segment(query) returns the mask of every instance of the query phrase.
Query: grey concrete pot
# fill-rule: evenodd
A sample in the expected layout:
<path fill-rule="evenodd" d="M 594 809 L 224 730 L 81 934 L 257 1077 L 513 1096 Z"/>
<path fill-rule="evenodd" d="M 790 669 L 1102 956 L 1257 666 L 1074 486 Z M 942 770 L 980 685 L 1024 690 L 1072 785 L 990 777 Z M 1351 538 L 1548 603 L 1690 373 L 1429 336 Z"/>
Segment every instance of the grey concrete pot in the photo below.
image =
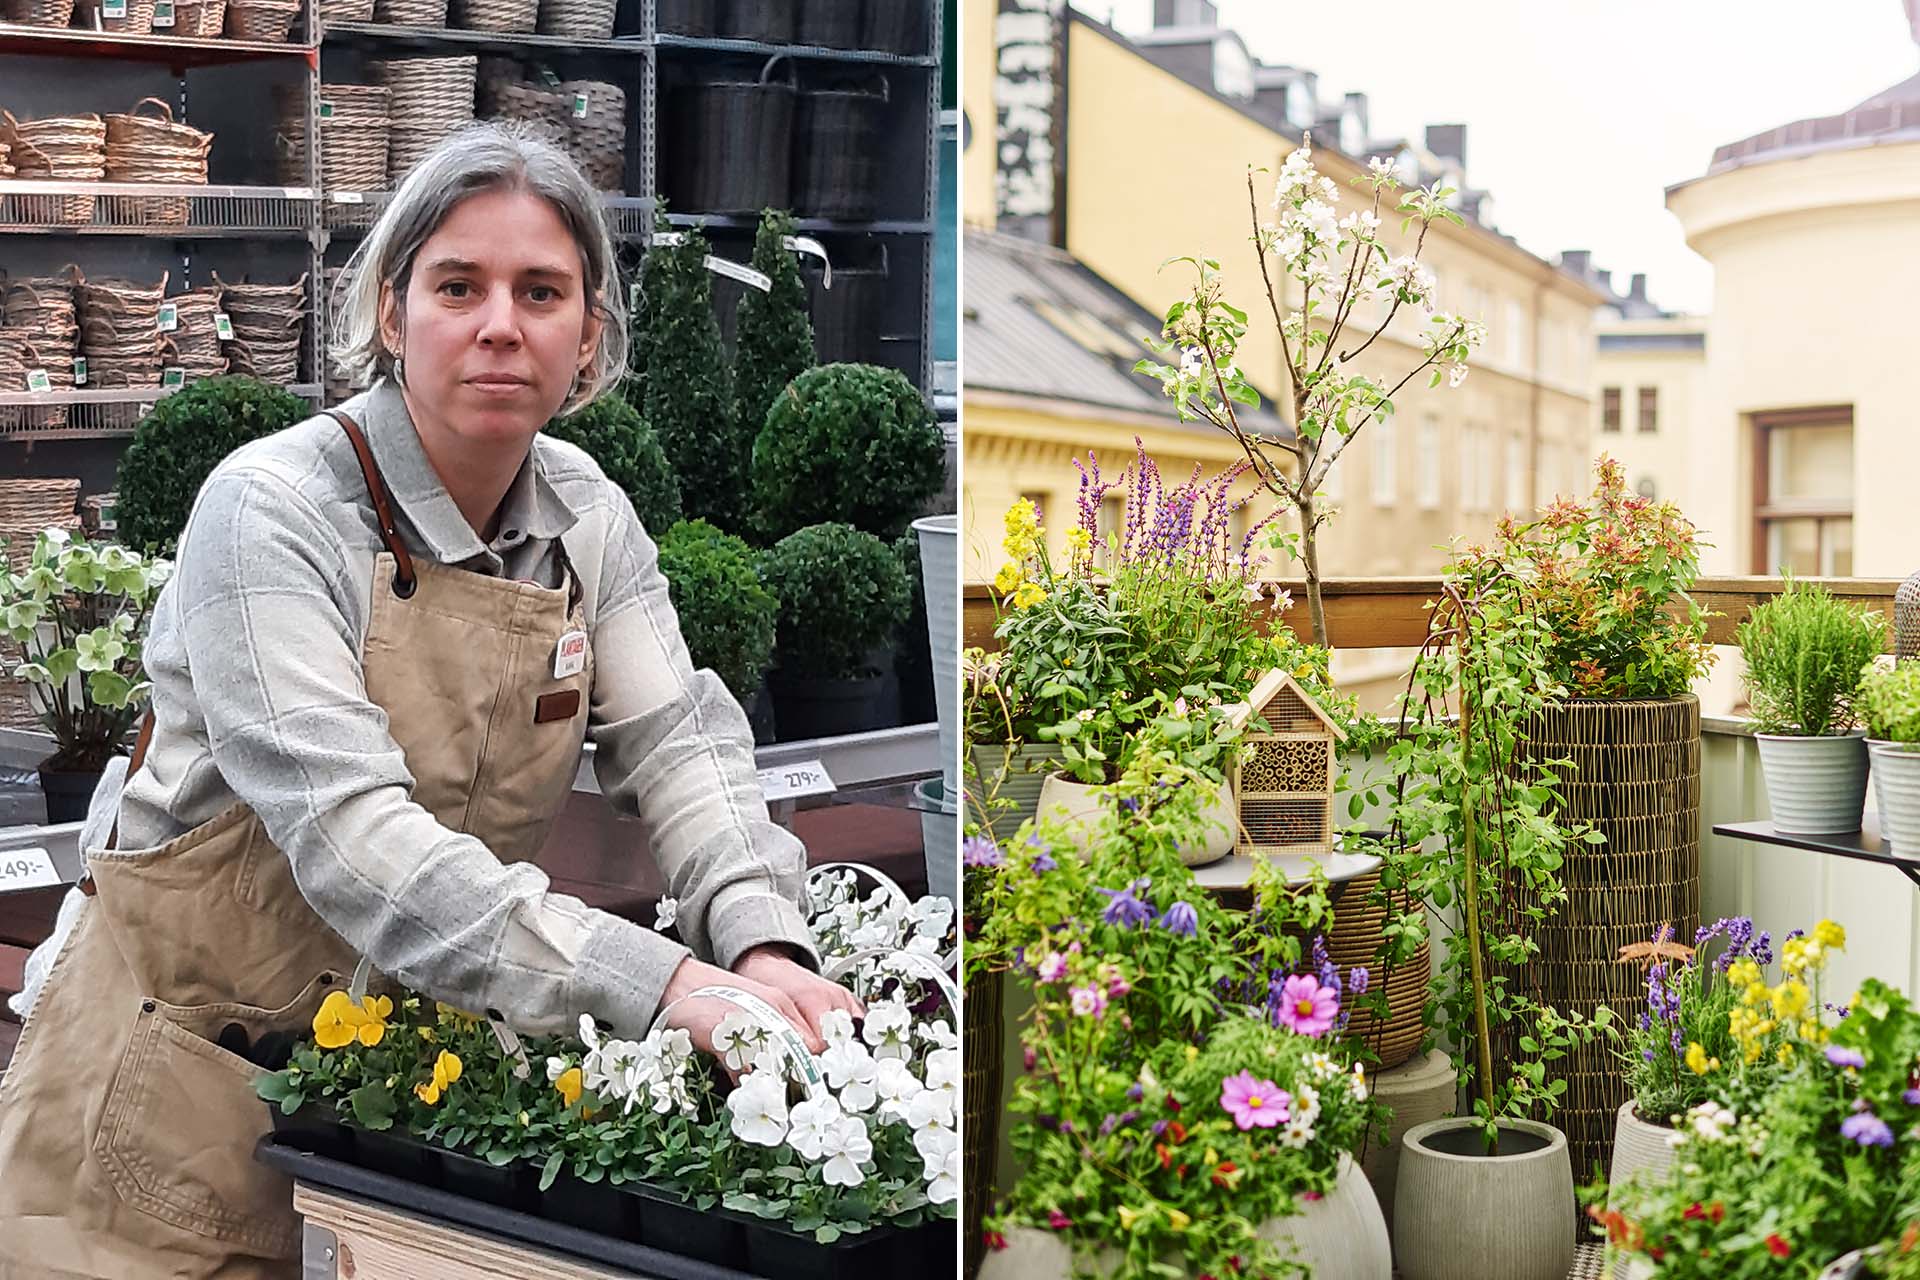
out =
<path fill-rule="evenodd" d="M 1868 774 L 1868 753 L 1863 730 L 1844 735 L 1811 737 L 1788 735 L 1756 734 L 1773 824 L 1782 833 L 1812 835 L 1851 833 L 1861 828 Z"/>
<path fill-rule="evenodd" d="M 1635 1102 L 1631 1099 L 1618 1110 L 1612 1160 L 1609 1177 L 1609 1205 L 1613 1203 L 1622 1187 L 1637 1176 L 1646 1183 L 1663 1178 L 1673 1165 L 1674 1153 L 1670 1140 L 1674 1132 L 1673 1128 L 1644 1121 L 1635 1113 Z"/>
<path fill-rule="evenodd" d="M 1405 1134 L 1396 1190 L 1394 1236 L 1396 1256 L 1403 1280 L 1565 1280 L 1575 1257 L 1575 1200 L 1571 1166 L 1565 1135 L 1551 1126 L 1525 1119 L 1501 1122 L 1502 1155 L 1486 1156 L 1475 1122 L 1451 1117 L 1419 1126 Z"/>
<path fill-rule="evenodd" d="M 1446 1053 L 1436 1048 L 1392 1070 L 1375 1074 L 1370 1081 L 1375 1101 L 1389 1110 L 1387 1138 L 1368 1142 L 1362 1165 L 1389 1224 L 1393 1221 L 1395 1192 L 1404 1133 L 1420 1125 L 1455 1114 L 1458 1077 Z"/>

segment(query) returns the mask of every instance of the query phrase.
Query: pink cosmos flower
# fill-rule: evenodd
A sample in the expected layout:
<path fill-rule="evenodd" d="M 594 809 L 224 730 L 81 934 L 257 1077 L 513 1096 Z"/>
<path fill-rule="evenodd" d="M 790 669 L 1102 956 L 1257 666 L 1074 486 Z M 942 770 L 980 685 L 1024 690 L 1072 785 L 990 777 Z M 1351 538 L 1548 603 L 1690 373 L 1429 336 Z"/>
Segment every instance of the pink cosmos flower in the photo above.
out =
<path fill-rule="evenodd" d="M 1239 1129 L 1246 1131 L 1256 1127 L 1271 1128 L 1289 1122 L 1292 1097 L 1270 1080 L 1256 1080 L 1249 1071 L 1244 1071 L 1223 1081 L 1221 1105 L 1234 1119 Z"/>
<path fill-rule="evenodd" d="M 1280 1023 L 1302 1035 L 1318 1037 L 1326 1033 L 1336 1020 L 1339 1010 L 1339 995 L 1336 987 L 1321 985 L 1313 975 L 1294 975 L 1286 980 L 1276 1015 Z"/>

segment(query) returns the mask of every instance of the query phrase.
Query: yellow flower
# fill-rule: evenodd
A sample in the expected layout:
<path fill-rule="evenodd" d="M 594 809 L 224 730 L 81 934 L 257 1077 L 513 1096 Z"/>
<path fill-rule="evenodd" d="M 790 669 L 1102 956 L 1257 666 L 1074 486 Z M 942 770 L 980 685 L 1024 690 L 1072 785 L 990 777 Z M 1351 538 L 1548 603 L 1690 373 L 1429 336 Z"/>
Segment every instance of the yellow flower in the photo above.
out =
<path fill-rule="evenodd" d="M 1017 562 L 1009 561 L 1002 566 L 996 574 L 993 584 L 996 593 L 1003 596 L 1012 594 L 1023 582 L 1024 576 L 1021 566 Z"/>
<path fill-rule="evenodd" d="M 1807 1009 L 1811 999 L 1809 990 L 1803 982 L 1791 979 L 1781 983 L 1773 992 L 1771 1002 L 1775 1017 L 1782 1020 L 1788 1020 L 1801 1016 Z"/>
<path fill-rule="evenodd" d="M 462 1075 L 463 1064 L 457 1055 L 443 1050 L 435 1061 L 432 1080 L 415 1086 L 415 1094 L 427 1105 L 436 1105 L 445 1090 Z"/>
<path fill-rule="evenodd" d="M 1199 1055 L 1199 1048 L 1195 1045 L 1189 1044 L 1186 1048 L 1186 1053 L 1189 1061 L 1195 1060 Z"/>
<path fill-rule="evenodd" d="M 1793 1047 L 1791 1042 L 1782 1042 L 1777 1051 L 1777 1060 L 1782 1067 L 1791 1065 L 1793 1054 Z"/>
<path fill-rule="evenodd" d="M 1068 530 L 1065 536 L 1071 562 L 1078 563 L 1090 557 L 1091 535 L 1083 528 L 1077 526 Z"/>
<path fill-rule="evenodd" d="M 1118 1210 L 1121 1226 L 1123 1230 L 1131 1231 L 1139 1219 L 1144 1216 L 1143 1212 L 1122 1205 Z"/>
<path fill-rule="evenodd" d="M 442 1002 L 436 1002 L 436 1009 L 442 1023 L 454 1023 L 470 1028 L 478 1025 L 483 1019 L 481 1015 L 470 1013 Z"/>
<path fill-rule="evenodd" d="M 1025 609 L 1046 600 L 1046 592 L 1033 582 L 1023 582 L 1014 594 L 1012 602 L 1016 609 Z"/>
<path fill-rule="evenodd" d="M 583 1090 L 583 1077 L 581 1068 L 576 1066 L 569 1069 L 560 1075 L 555 1081 L 555 1087 L 562 1097 L 565 1104 L 570 1107 L 577 1103 Z"/>
<path fill-rule="evenodd" d="M 1749 958 L 1743 957 L 1732 964 L 1727 971 L 1727 979 L 1733 987 L 1743 989 L 1761 981 L 1761 972 L 1757 964 Z"/>
<path fill-rule="evenodd" d="M 1845 950 L 1846 934 L 1845 928 L 1830 920 L 1823 919 L 1814 927 L 1813 936 L 1823 947 L 1834 950 Z"/>
<path fill-rule="evenodd" d="M 1005 533 L 1010 537 L 1022 535 L 1031 536 L 1037 535 L 1040 530 L 1035 505 L 1031 499 L 1023 498 L 1012 505 L 1007 511 L 1004 522 Z"/>
<path fill-rule="evenodd" d="M 1024 562 L 1035 555 L 1038 550 L 1038 543 L 1033 537 L 1023 534 L 1009 536 L 1003 540 L 1003 549 L 1015 562 Z"/>
<path fill-rule="evenodd" d="M 316 1042 L 322 1049 L 337 1049 L 357 1041 L 369 1047 L 378 1045 L 384 1037 L 387 1017 L 391 1015 L 393 1007 L 391 999 L 384 996 L 372 997 L 357 1005 L 346 991 L 335 990 L 326 997 L 313 1019 L 312 1027 Z"/>
<path fill-rule="evenodd" d="M 1802 1039 L 1815 1043 L 1824 1043 L 1828 1038 L 1828 1032 L 1826 1028 L 1822 1027 L 1816 1019 L 1809 1018 L 1802 1021 L 1799 1028 L 1799 1033 Z"/>
<path fill-rule="evenodd" d="M 1702 1045 L 1697 1042 L 1690 1042 L 1685 1054 L 1685 1063 L 1690 1070 L 1699 1075 L 1706 1075 L 1717 1066 L 1717 1060 L 1709 1059 Z"/>
<path fill-rule="evenodd" d="M 1748 985 L 1742 997 L 1744 1004 L 1757 1006 L 1769 1003 L 1771 995 L 1771 989 L 1763 982 L 1756 981 Z"/>
<path fill-rule="evenodd" d="M 430 1043 L 437 1042 L 437 1035 L 433 1028 L 421 1026 L 415 1029 L 422 1040 Z"/>
<path fill-rule="evenodd" d="M 1169 1223 L 1172 1230 L 1176 1233 L 1185 1232 L 1191 1223 L 1190 1216 L 1177 1209 L 1169 1209 Z"/>

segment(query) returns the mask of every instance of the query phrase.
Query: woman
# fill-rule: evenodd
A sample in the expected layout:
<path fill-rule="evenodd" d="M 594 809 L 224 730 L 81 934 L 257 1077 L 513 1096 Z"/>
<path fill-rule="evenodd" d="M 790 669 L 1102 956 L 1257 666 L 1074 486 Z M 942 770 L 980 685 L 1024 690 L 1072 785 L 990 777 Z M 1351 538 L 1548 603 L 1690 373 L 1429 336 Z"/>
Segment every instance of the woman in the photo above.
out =
<path fill-rule="evenodd" d="M 146 646 L 154 709 L 121 797 L 116 836 L 89 854 L 89 899 L 59 950 L 0 1092 L 0 1277 L 293 1277 L 299 1270 L 289 1183 L 250 1158 L 268 1117 L 239 1048 L 274 1030 L 300 1029 L 361 962 L 431 996 L 537 1034 L 568 1028 L 583 1011 L 639 1035 L 661 1009 L 705 1046 L 726 1006 L 687 994 L 721 982 L 769 1002 L 818 1050 L 822 1014 L 858 1003 L 820 976 L 798 903 L 805 851 L 766 815 L 744 715 L 712 672 L 692 670 L 651 544 L 626 498 L 581 451 L 538 434 L 544 422 L 613 388 L 625 369 L 625 322 L 612 251 L 595 192 L 553 147 L 489 125 L 462 132 L 413 169 L 358 252 L 335 335 L 337 357 L 375 385 L 340 408 L 235 452 L 200 492 Z M 531 863 L 567 795 L 588 735 L 604 795 L 642 820 L 690 948 L 556 892 Z"/>

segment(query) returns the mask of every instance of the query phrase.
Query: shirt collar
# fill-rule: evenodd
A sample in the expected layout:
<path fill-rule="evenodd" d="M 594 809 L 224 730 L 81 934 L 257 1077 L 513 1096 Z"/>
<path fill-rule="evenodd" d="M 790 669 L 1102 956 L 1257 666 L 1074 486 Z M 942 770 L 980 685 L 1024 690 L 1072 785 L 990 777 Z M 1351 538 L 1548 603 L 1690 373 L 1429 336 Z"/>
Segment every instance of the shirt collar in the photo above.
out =
<path fill-rule="evenodd" d="M 490 548 L 466 521 L 426 455 L 399 388 L 389 379 L 383 379 L 361 397 L 365 434 L 396 511 L 396 518 L 405 519 L 437 562 L 456 565 L 489 554 L 503 552 L 529 539 L 557 539 L 577 522 L 578 516 L 565 502 L 547 476 L 538 447 L 532 448 L 503 499 L 498 535 Z"/>

